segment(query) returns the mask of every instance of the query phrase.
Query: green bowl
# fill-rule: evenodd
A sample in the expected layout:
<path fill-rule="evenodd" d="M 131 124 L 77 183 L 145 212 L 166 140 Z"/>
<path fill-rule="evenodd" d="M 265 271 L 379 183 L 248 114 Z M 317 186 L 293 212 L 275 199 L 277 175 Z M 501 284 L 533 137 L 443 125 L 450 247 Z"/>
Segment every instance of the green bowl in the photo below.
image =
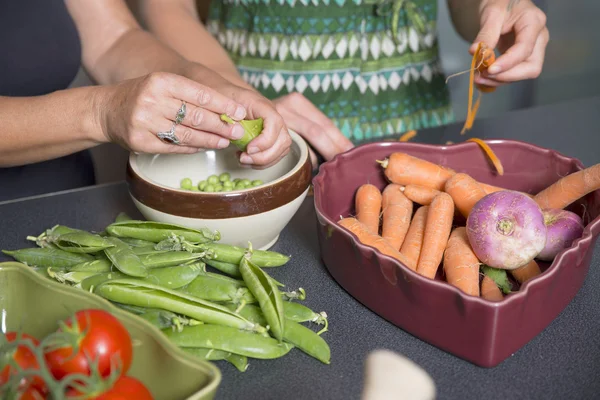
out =
<path fill-rule="evenodd" d="M 131 335 L 134 345 L 134 354 L 131 368 L 128 374 L 142 381 L 156 400 L 164 399 L 175 400 L 212 400 L 221 381 L 221 371 L 213 364 L 193 357 L 184 352 L 171 343 L 159 330 L 141 318 L 117 308 L 107 301 L 90 293 L 52 281 L 23 264 L 15 262 L 0 263 L 0 309 L 3 331 L 19 331 L 30 334 L 40 339 L 57 329 L 58 320 L 67 318 L 78 310 L 94 308 L 107 310 L 117 317 L 125 326 Z"/>

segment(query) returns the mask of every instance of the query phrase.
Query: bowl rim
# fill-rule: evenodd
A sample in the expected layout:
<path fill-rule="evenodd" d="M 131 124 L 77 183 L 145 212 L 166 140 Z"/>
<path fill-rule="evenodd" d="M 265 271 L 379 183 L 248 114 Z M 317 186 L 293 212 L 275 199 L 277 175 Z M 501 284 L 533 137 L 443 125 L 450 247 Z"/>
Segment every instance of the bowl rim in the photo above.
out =
<path fill-rule="evenodd" d="M 254 192 L 266 188 L 270 186 L 274 186 L 289 178 L 299 171 L 309 158 L 309 152 L 308 145 L 304 139 L 298 134 L 292 130 L 288 129 L 288 132 L 292 138 L 292 142 L 297 144 L 300 149 L 300 154 L 297 162 L 288 172 L 276 179 L 268 182 L 262 185 L 246 189 L 223 192 L 199 192 L 186 190 L 165 185 L 149 178 L 141 172 L 137 163 L 138 157 L 147 154 L 138 154 L 134 152 L 130 152 L 128 159 L 128 165 L 137 176 L 144 181 L 149 184 L 157 187 L 164 191 L 182 193 L 199 197 L 201 196 L 218 197 L 225 197 L 228 195 L 242 194 Z M 158 156 L 158 154 L 152 156 Z"/>
<path fill-rule="evenodd" d="M 494 302 L 465 293 L 456 287 L 445 282 L 424 277 L 397 260 L 380 252 L 375 248 L 362 244 L 355 235 L 340 226 L 323 212 L 321 193 L 324 189 L 324 181 L 330 169 L 339 168 L 339 164 L 350 157 L 353 153 L 358 153 L 367 149 L 388 147 L 399 152 L 403 151 L 410 154 L 411 149 L 417 149 L 441 152 L 464 148 L 478 148 L 478 144 L 471 142 L 464 142 L 446 145 L 429 144 L 409 142 L 372 142 L 357 146 L 343 153 L 339 153 L 332 159 L 322 164 L 318 174 L 313 178 L 314 196 L 314 204 L 317 215 L 324 220 L 335 230 L 349 239 L 364 253 L 396 264 L 409 278 L 417 281 L 423 285 L 433 287 L 437 290 L 448 291 L 461 298 L 465 302 L 495 309 L 508 308 L 520 302 L 539 286 L 553 279 L 566 256 L 574 252 L 582 252 L 581 248 L 585 245 L 589 246 L 600 233 L 600 215 L 586 225 L 581 237 L 575 240 L 569 248 L 560 252 L 547 269 L 540 275 L 525 282 L 518 291 L 506 296 L 500 301 Z M 584 165 L 579 159 L 567 156 L 558 151 L 523 141 L 508 139 L 485 139 L 486 144 L 505 145 L 512 145 L 551 157 L 555 157 L 573 165 L 579 170 L 584 169 Z"/>
<path fill-rule="evenodd" d="M 32 268 L 22 263 L 14 261 L 2 261 L 0 264 L 0 271 L 5 270 L 14 270 L 23 274 L 36 283 L 67 294 L 74 297 L 84 298 L 98 305 L 102 305 L 112 313 L 125 319 L 130 320 L 130 322 L 139 326 L 158 342 L 165 350 L 169 354 L 176 360 L 192 367 L 197 370 L 203 370 L 208 374 L 212 374 L 213 377 L 205 387 L 191 394 L 187 399 L 201 398 L 217 390 L 222 380 L 222 374 L 219 368 L 212 363 L 205 361 L 186 353 L 174 344 L 157 328 L 142 318 L 136 315 L 120 309 L 107 300 L 97 295 L 92 294 L 86 291 L 65 285 L 42 276 L 34 271 Z"/>

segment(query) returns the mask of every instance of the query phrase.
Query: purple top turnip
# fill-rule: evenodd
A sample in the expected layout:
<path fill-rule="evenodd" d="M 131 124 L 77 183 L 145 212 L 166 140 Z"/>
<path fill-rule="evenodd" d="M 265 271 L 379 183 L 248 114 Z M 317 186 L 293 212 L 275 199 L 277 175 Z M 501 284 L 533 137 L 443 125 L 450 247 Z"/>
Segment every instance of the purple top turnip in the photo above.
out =
<path fill-rule="evenodd" d="M 478 201 L 472 209 L 468 217 L 466 226 L 468 238 L 474 252 L 482 263 L 495 268 L 510 270 L 523 266 L 535 258 L 545 246 L 547 230 L 542 211 L 535 201 L 526 195 L 516 191 L 504 190 L 489 194 Z"/>
<path fill-rule="evenodd" d="M 581 237 L 584 227 L 582 219 L 576 214 L 572 212 L 560 209 L 546 209 L 542 211 L 547 229 L 547 234 L 546 245 L 536 258 L 545 261 L 552 261 L 559 252 L 570 247 L 573 241 Z"/>

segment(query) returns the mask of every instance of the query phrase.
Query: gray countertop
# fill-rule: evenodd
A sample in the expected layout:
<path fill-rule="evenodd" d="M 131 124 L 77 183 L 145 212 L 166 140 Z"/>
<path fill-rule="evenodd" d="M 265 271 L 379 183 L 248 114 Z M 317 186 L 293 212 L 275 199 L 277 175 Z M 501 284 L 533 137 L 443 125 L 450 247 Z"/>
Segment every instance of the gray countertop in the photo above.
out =
<path fill-rule="evenodd" d="M 306 305 L 317 311 L 326 311 L 330 320 L 330 330 L 322 335 L 331 346 L 331 365 L 324 365 L 299 351 L 293 351 L 278 360 L 251 360 L 249 370 L 242 374 L 227 364 L 219 362 L 223 377 L 216 399 L 359 399 L 362 386 L 364 359 L 370 351 L 380 348 L 390 349 L 410 358 L 430 373 L 436 383 L 439 399 L 591 399 L 600 397 L 600 256 L 597 245 L 588 276 L 583 286 L 573 301 L 545 330 L 519 351 L 495 368 L 489 369 L 480 368 L 440 350 L 410 335 L 375 314 L 354 299 L 331 278 L 320 259 L 316 233 L 316 219 L 312 202 L 309 197 L 283 232 L 273 250 L 293 255 L 290 263 L 282 268 L 270 270 L 274 277 L 292 288 L 303 287 L 307 292 Z M 124 182 L 28 199 L 0 203 L 0 249 L 12 249 L 30 246 L 25 240 L 26 235 L 35 235 L 58 223 L 89 230 L 102 230 L 121 210 L 140 217 L 129 197 Z M 600 124 L 600 97 L 509 113 L 494 119 L 476 121 L 471 135 L 483 138 L 505 138 L 522 140 L 555 149 L 569 156 L 579 158 L 586 166 L 600 162 L 600 136 L 597 128 Z M 465 140 L 457 134 L 461 127 L 455 125 L 418 133 L 417 140 L 429 143 Z M 0 254 L 0 261 L 8 259 Z"/>

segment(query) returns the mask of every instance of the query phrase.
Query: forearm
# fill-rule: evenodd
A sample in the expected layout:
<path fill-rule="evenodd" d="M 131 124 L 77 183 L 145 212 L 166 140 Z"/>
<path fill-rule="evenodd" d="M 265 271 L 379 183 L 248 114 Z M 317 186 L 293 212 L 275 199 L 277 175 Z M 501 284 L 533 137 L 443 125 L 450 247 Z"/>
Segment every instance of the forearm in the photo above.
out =
<path fill-rule="evenodd" d="M 150 30 L 163 42 L 172 48 L 188 60 L 201 64 L 216 72 L 234 84 L 244 88 L 253 89 L 251 85 L 245 82 L 227 53 L 218 42 L 206 29 L 200 20 L 195 7 L 194 1 L 188 0 L 145 0 L 140 6 L 140 10 Z"/>
<path fill-rule="evenodd" d="M 100 128 L 99 117 L 95 111 L 99 109 L 98 98 L 98 88 L 94 87 L 81 88 L 58 91 L 48 95 L 33 97 L 0 97 L 0 160 L 0 167 L 7 167 L 27 164 L 56 158 L 89 148 L 103 142 L 107 141 Z"/>
<path fill-rule="evenodd" d="M 456 31 L 463 39 L 470 43 L 476 38 L 480 28 L 479 13 L 482 0 L 447 0 L 450 16 Z"/>

